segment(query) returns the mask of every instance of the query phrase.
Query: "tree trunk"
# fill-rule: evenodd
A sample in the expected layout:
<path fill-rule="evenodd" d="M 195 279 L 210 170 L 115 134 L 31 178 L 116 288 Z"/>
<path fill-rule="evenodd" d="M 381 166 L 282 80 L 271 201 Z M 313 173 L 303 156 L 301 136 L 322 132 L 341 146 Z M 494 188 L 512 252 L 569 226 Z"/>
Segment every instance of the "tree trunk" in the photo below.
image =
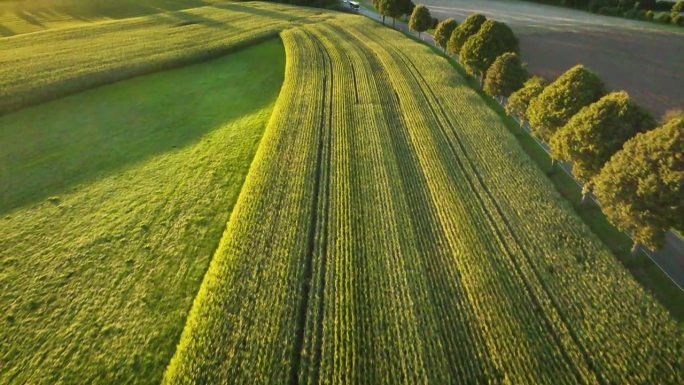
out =
<path fill-rule="evenodd" d="M 587 202 L 589 198 L 590 192 L 591 194 L 592 189 L 591 185 L 587 184 L 584 184 L 582 188 L 582 195 L 581 204 L 583 204 Z"/>
<path fill-rule="evenodd" d="M 418 31 L 418 36 L 420 40 L 421 37 L 421 33 L 422 32 Z"/>
<path fill-rule="evenodd" d="M 382 23 L 384 26 L 385 22 L 385 15 L 382 15 Z"/>
<path fill-rule="evenodd" d="M 630 254 L 632 257 L 636 257 L 641 247 L 641 246 L 638 241 L 634 241 Z"/>
<path fill-rule="evenodd" d="M 393 22 L 392 26 L 395 30 L 395 23 L 396 19 L 394 18 L 393 17 Z"/>

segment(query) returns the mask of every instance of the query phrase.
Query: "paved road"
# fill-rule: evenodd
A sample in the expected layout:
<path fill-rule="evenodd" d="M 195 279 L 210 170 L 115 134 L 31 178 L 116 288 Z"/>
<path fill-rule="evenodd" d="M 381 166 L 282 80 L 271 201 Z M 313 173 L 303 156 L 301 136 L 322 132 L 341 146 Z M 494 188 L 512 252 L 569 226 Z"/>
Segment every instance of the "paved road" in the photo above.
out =
<path fill-rule="evenodd" d="M 645 250 L 646 253 L 679 288 L 684 292 L 684 241 L 671 231 L 666 234 L 666 241 L 664 247 L 657 251 L 653 251 Z M 374 11 L 366 8 L 361 8 L 358 12 L 363 15 L 376 20 L 382 20 L 381 16 Z M 417 33 L 410 31 L 405 23 L 397 20 L 395 24 L 396 29 L 407 32 L 417 37 Z M 421 33 L 421 39 L 427 43 L 436 46 L 432 36 L 427 33 Z M 564 164 L 565 171 L 572 176 L 570 164 Z M 390 27 L 392 26 L 392 20 L 387 18 L 385 23 Z M 544 149 L 548 152 L 548 148 L 543 144 L 539 143 Z"/>

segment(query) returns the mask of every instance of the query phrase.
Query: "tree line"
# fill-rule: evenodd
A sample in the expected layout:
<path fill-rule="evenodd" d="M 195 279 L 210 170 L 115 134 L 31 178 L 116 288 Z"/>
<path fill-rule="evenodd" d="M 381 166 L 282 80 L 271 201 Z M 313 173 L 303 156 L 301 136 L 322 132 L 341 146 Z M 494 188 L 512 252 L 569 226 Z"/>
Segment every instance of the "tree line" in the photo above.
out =
<path fill-rule="evenodd" d="M 476 13 L 469 16 L 459 25 L 452 17 L 439 22 L 433 36 L 436 45 L 456 58 L 469 74 L 479 78 L 484 92 L 505 104 L 507 113 L 517 118 L 521 125 L 527 124 L 535 137 L 549 146 L 552 160 L 552 170 L 556 161 L 572 162 L 572 173 L 582 185 L 583 203 L 592 192 L 610 222 L 618 228 L 631 234 L 634 240 L 633 253 L 643 245 L 655 250 L 663 245 L 665 233 L 671 229 L 684 231 L 684 112 L 680 110 L 669 113 L 658 123 L 649 112 L 634 102 L 625 91 L 609 92 L 597 75 L 582 65 L 571 68 L 550 83 L 540 77 L 530 74 L 519 56 L 519 43 L 513 31 L 505 24 Z M 432 20 L 428 10 L 424 5 L 417 5 L 409 20 L 409 27 L 419 33 L 427 30 L 427 20 Z"/>
<path fill-rule="evenodd" d="M 656 22 L 684 26 L 684 15 L 679 14 L 684 10 L 684 1 L 680 0 L 676 2 L 672 1 L 652 0 L 531 0 L 537 2 L 570 7 L 579 9 L 608 16 L 614 16 L 640 20 L 654 21 Z"/>

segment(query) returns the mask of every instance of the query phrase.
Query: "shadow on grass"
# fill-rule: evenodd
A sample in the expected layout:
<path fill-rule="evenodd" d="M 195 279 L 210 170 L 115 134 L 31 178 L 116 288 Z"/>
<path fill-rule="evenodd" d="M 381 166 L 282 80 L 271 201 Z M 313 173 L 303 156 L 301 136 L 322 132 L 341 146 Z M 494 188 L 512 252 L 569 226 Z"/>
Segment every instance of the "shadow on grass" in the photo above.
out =
<path fill-rule="evenodd" d="M 232 30 L 234 31 L 239 29 L 232 25 L 224 22 L 220 22 L 210 18 L 197 14 L 190 13 L 183 11 L 175 11 L 167 14 L 170 17 L 178 20 L 176 26 L 180 26 L 196 24 L 201 24 L 209 27 L 221 29 Z"/>
<path fill-rule="evenodd" d="M 106 19 L 122 19 L 161 13 L 173 12 L 185 9 L 205 6 L 210 4 L 203 0 L 119 0 L 115 1 L 107 0 L 57 0 L 9 1 L 4 3 L 0 0 L 0 14 L 6 13 L 27 24 L 35 26 L 41 29 L 47 28 L 45 22 L 63 21 L 65 17 L 83 22 Z M 8 27 L 0 24 L 0 36 L 11 36 L 16 33 Z M 204 23 L 210 26 L 219 24 Z"/>
<path fill-rule="evenodd" d="M 0 36 L 5 37 L 11 36 L 15 34 L 13 30 L 12 30 L 7 27 L 0 24 Z"/>
<path fill-rule="evenodd" d="M 241 58 L 231 59 L 232 55 L 201 64 L 154 74 L 102 87 L 9 114 L 0 117 L 0 215 L 8 213 L 24 205 L 44 200 L 59 203 L 59 194 L 68 193 L 78 185 L 101 179 L 149 158 L 179 150 L 199 140 L 207 133 L 225 124 L 266 106 L 275 100 L 284 76 L 284 50 L 279 39 L 272 40 L 237 53 Z"/>
<path fill-rule="evenodd" d="M 487 105 L 498 114 L 501 120 L 518 141 L 523 149 L 552 182 L 557 190 L 572 206 L 574 210 L 611 251 L 642 287 L 653 295 L 669 312 L 674 319 L 684 326 L 684 294 L 645 253 L 641 252 L 635 257 L 630 254 L 632 242 L 626 235 L 614 227 L 607 219 L 599 207 L 593 202 L 581 204 L 581 189 L 574 180 L 557 166 L 549 170 L 551 162 L 549 156 L 537 143 L 528 132 L 521 128 L 513 118 L 507 115 L 503 107 L 496 101 L 480 89 L 479 81 L 466 73 L 464 69 L 451 57 L 447 55 L 442 51 L 426 43 L 407 33 L 402 32 L 408 37 L 427 46 L 438 55 L 446 59 L 472 89 L 476 91 Z"/>
<path fill-rule="evenodd" d="M 293 17 L 293 15 L 289 13 L 285 12 L 281 12 L 273 10 L 254 7 L 254 3 L 252 6 L 248 7 L 235 3 L 221 3 L 211 5 L 216 8 L 228 10 L 235 12 L 239 12 L 251 14 L 253 15 L 284 20 L 292 20 L 302 18 L 301 16 L 297 16 Z"/>
<path fill-rule="evenodd" d="M 39 27 L 45 27 L 43 23 L 42 23 L 35 17 L 30 14 L 20 10 L 16 12 L 17 17 L 21 18 L 22 19 L 28 23 Z"/>
<path fill-rule="evenodd" d="M 121 19 L 179 10 L 204 6 L 209 4 L 202 0 L 120 0 L 116 1 L 106 0 L 70 0 L 68 1 L 56 2 L 52 9 L 59 13 L 67 15 L 75 19 L 84 21 L 98 19 Z M 50 9 L 49 5 L 46 9 Z"/>

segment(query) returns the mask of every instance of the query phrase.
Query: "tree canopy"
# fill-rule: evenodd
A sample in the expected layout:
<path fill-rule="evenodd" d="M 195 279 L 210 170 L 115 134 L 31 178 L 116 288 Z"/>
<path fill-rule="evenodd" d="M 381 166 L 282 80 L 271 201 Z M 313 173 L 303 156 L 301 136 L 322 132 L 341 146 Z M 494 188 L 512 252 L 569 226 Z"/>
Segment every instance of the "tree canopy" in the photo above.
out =
<path fill-rule="evenodd" d="M 605 93 L 603 84 L 598 76 L 581 65 L 577 65 L 567 71 L 550 84 L 536 97 L 532 99 L 527 111 L 527 115 L 533 134 L 544 141 L 548 143 L 555 132 L 567 123 L 571 117 L 577 113 L 580 109 L 596 101 Z"/>
<path fill-rule="evenodd" d="M 478 32 L 482 25 L 487 20 L 484 15 L 477 13 L 468 16 L 451 34 L 447 44 L 447 49 L 449 53 L 459 55 L 462 47 L 467 40 Z"/>
<path fill-rule="evenodd" d="M 528 108 L 529 104 L 532 99 L 540 94 L 546 85 L 546 81 L 542 78 L 538 76 L 534 76 L 526 81 L 523 85 L 523 87 L 511 94 L 506 105 L 506 112 L 515 116 L 522 120 L 527 120 L 527 116 L 526 112 Z"/>
<path fill-rule="evenodd" d="M 485 21 L 477 33 L 469 38 L 462 47 L 460 54 L 461 61 L 465 67 L 467 72 L 473 75 L 484 76 L 487 70 L 497 57 L 504 53 L 509 52 L 519 53 L 519 48 L 518 41 L 513 32 L 506 24 L 496 21 L 490 19 Z"/>
<path fill-rule="evenodd" d="M 582 109 L 570 119 L 568 123 L 557 131 L 550 141 L 551 155 L 554 159 L 572 162 L 574 175 L 585 185 L 585 192 L 590 191 L 593 179 L 597 176 L 601 169 L 611 156 L 621 149 L 624 143 L 638 133 L 651 129 L 657 124 L 649 113 L 631 100 L 625 91 L 611 93 L 603 97 L 598 101 Z"/>
<path fill-rule="evenodd" d="M 377 10 L 383 17 L 383 24 L 385 16 L 393 18 L 393 25 L 395 20 L 395 19 L 401 17 L 404 13 L 406 6 L 405 2 L 409 0 L 373 0 L 373 5 Z"/>
<path fill-rule="evenodd" d="M 508 97 L 512 93 L 522 87 L 529 75 L 524 67 L 522 62 L 517 54 L 512 52 L 506 52 L 495 59 L 493 63 L 488 69 L 486 73 L 484 85 L 484 91 L 491 96 L 503 96 Z"/>
<path fill-rule="evenodd" d="M 660 127 L 637 135 L 625 143 L 623 149 L 615 154 L 605 165 L 595 182 L 595 193 L 608 219 L 621 230 L 630 232 L 636 242 L 655 250 L 663 244 L 665 232 L 673 228 L 684 232 L 684 119 L 675 119 Z"/>
<path fill-rule="evenodd" d="M 433 39 L 437 45 L 443 49 L 446 49 L 446 45 L 449 38 L 454 29 L 459 25 L 453 18 L 447 18 L 438 24 L 434 34 Z"/>
<path fill-rule="evenodd" d="M 423 5 L 419 5 L 414 8 L 409 20 L 409 28 L 414 31 L 418 32 L 419 36 L 423 32 L 429 29 L 432 23 L 432 18 L 429 11 L 427 7 Z"/>

